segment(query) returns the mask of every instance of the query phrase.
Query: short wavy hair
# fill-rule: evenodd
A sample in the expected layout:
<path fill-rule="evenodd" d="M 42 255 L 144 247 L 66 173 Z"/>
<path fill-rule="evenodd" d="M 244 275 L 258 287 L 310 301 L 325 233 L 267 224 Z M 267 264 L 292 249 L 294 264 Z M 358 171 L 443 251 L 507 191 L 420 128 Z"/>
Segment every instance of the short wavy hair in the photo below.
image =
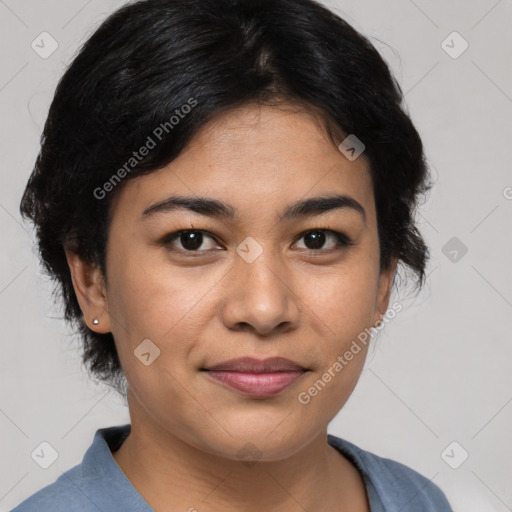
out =
<path fill-rule="evenodd" d="M 39 252 L 45 272 L 51 277 L 65 305 L 65 320 L 75 326 L 83 344 L 83 360 L 91 374 L 120 391 L 125 381 L 112 334 L 99 334 L 87 328 L 74 290 L 64 248 L 70 249 L 88 262 L 100 266 L 106 279 L 106 246 L 112 202 L 129 179 L 160 169 L 176 158 L 199 129 L 219 114 L 250 103 L 274 105 L 282 103 L 298 105 L 320 116 L 329 138 L 337 145 L 348 134 L 355 134 L 365 145 L 365 154 L 370 166 L 377 215 L 381 270 L 389 268 L 393 258 L 398 259 L 399 267 L 415 275 L 418 290 L 423 285 L 429 251 L 413 221 L 419 197 L 431 187 L 421 139 L 405 109 L 402 90 L 373 44 L 345 21 L 315 0 L 142 0 L 127 4 L 108 17 L 86 41 L 58 83 L 41 138 L 41 147 L 20 204 L 21 215 L 35 223 Z M 160 143 L 135 163 L 130 158 L 159 127 Z M 109 194 L 97 191 L 116 174 L 122 177 Z"/>

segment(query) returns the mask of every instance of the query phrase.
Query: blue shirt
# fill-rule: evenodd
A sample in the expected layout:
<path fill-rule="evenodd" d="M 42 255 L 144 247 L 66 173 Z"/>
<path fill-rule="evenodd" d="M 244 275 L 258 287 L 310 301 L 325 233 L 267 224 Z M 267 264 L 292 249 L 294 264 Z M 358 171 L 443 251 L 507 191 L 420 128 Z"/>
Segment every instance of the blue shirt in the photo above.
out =
<path fill-rule="evenodd" d="M 132 485 L 116 462 L 112 455 L 119 448 L 130 432 L 131 424 L 97 429 L 92 444 L 86 452 L 82 462 L 65 472 L 53 483 L 36 492 L 10 512 L 155 512 Z M 328 443 L 339 451 L 355 465 L 362 474 L 370 504 L 371 512 L 453 512 L 445 496 L 436 485 L 414 470 L 398 462 L 368 452 L 347 441 L 328 434 Z"/>

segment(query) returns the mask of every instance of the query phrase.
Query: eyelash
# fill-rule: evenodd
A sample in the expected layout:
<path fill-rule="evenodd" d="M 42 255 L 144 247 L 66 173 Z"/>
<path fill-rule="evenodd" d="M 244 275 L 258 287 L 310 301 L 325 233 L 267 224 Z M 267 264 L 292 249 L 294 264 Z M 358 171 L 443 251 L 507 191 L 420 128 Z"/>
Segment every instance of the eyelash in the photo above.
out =
<path fill-rule="evenodd" d="M 303 251 L 314 253 L 326 254 L 355 245 L 351 239 L 343 233 L 329 228 L 317 228 L 307 230 L 301 233 L 296 240 L 297 241 L 304 237 L 306 234 L 314 232 L 321 232 L 333 235 L 337 241 L 338 247 L 330 249 L 304 249 Z M 172 243 L 184 233 L 198 232 L 211 238 L 218 243 L 215 236 L 208 231 L 194 228 L 175 231 L 166 235 L 160 240 L 160 244 L 167 247 L 172 245 Z M 171 251 L 185 254 L 194 257 L 201 256 L 201 253 L 207 253 L 218 250 L 217 249 L 207 250 L 186 250 L 171 248 Z"/>

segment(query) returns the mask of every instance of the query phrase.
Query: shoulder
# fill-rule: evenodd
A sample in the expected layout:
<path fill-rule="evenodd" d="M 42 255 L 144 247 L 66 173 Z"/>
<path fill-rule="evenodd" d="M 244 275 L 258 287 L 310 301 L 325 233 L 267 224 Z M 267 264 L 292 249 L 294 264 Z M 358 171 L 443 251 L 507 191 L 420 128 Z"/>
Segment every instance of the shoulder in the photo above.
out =
<path fill-rule="evenodd" d="M 46 486 L 30 496 L 10 512 L 90 512 L 122 510 L 149 510 L 145 502 L 128 480 L 117 465 L 110 450 L 116 450 L 127 436 L 130 430 L 130 424 L 122 426 L 117 426 L 99 429 L 94 436 L 93 442 L 86 452 L 81 463 L 61 474 L 54 483 Z"/>
<path fill-rule="evenodd" d="M 328 442 L 351 460 L 363 474 L 370 500 L 374 501 L 377 510 L 387 511 L 404 509 L 410 512 L 453 512 L 451 507 L 446 497 L 439 487 L 431 480 L 409 467 L 401 463 L 375 454 L 362 449 L 347 441 L 328 434 Z"/>
<path fill-rule="evenodd" d="M 87 490 L 77 486 L 74 482 L 81 480 L 80 473 L 80 465 L 77 465 L 64 473 L 53 483 L 41 489 L 26 499 L 10 512 L 90 512 L 97 512 L 98 510 L 93 501 L 88 497 Z"/>

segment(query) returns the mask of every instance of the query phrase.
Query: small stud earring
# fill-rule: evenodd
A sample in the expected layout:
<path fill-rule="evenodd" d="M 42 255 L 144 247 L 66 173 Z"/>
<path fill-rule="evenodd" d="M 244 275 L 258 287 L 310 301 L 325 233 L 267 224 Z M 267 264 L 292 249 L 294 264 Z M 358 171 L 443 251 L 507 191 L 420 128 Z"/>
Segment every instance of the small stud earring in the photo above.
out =
<path fill-rule="evenodd" d="M 93 325 L 98 325 L 99 323 L 99 322 L 98 318 L 94 318 L 92 321 Z"/>

